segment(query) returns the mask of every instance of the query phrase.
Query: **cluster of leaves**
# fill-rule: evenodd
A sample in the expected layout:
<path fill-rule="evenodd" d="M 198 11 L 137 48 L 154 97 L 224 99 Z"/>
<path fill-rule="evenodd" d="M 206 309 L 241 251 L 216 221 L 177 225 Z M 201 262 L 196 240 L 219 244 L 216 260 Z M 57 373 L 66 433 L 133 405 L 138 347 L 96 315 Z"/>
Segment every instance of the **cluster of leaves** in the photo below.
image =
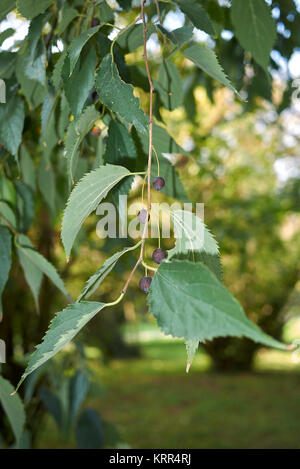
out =
<path fill-rule="evenodd" d="M 0 294 L 5 286 L 10 271 L 12 238 L 19 261 L 38 308 L 38 295 L 44 274 L 70 299 L 63 282 L 56 270 L 33 246 L 27 234 L 34 217 L 36 194 L 42 194 L 53 217 L 58 217 L 68 198 L 62 221 L 62 241 L 68 258 L 80 228 L 87 218 L 104 198 L 112 194 L 113 201 L 121 194 L 129 194 L 135 173 L 146 171 L 149 134 L 147 110 L 149 85 L 144 62 L 139 64 L 139 55 L 143 46 L 143 26 L 140 22 L 140 5 L 130 1 L 119 1 L 119 7 L 112 8 L 105 0 L 91 2 L 39 0 L 38 6 L 30 0 L 17 1 L 5 0 L 0 7 L 0 19 L 16 8 L 19 14 L 30 21 L 28 36 L 11 50 L 0 52 L 0 76 L 6 82 L 7 102 L 0 105 L 0 164 L 4 171 L 1 176 L 0 227 L 1 278 Z M 234 30 L 241 79 L 237 88 L 248 85 L 244 58 L 254 69 L 270 87 L 269 57 L 276 40 L 276 25 L 265 0 L 233 0 L 231 8 L 223 7 L 216 1 L 179 0 L 159 3 L 160 12 L 156 11 L 156 1 L 146 7 L 148 25 L 145 39 L 154 33 L 161 41 L 163 49 L 158 68 L 153 58 L 155 101 L 155 120 L 153 126 L 153 145 L 160 164 L 160 174 L 167 182 L 163 190 L 167 196 L 186 202 L 187 197 L 177 171 L 164 154 L 181 154 L 189 156 L 166 130 L 160 108 L 172 111 L 184 105 L 188 116 L 192 116 L 194 88 L 200 80 L 207 80 L 207 87 L 226 86 L 239 100 L 248 92 L 239 93 L 224 72 L 217 57 L 221 31 L 226 28 Z M 173 222 L 176 244 L 154 275 L 148 299 L 150 309 L 164 333 L 185 339 L 190 364 L 199 342 L 219 336 L 245 336 L 263 344 L 280 348 L 285 346 L 264 333 L 247 318 L 241 307 L 222 283 L 218 245 L 203 223 L 192 214 L 187 216 L 178 210 L 170 213 Z M 97 288 L 124 254 L 135 247 L 130 246 L 109 258 L 89 280 L 77 300 L 55 316 L 45 337 L 32 356 L 19 385 L 30 374 L 53 356 L 67 343 L 99 312 L 110 304 L 84 300 Z M 173 11 L 184 13 L 184 26 L 171 31 L 164 26 L 164 19 Z M 204 31 L 216 44 L 216 50 L 195 40 L 195 30 Z M 185 83 L 175 63 L 178 58 L 186 62 Z M 157 168 L 154 160 L 151 177 L 155 177 Z M 135 57 L 135 64 L 128 62 L 127 57 Z M 2 40 L 14 33 L 6 31 Z M 126 27 L 119 27 L 125 17 Z"/>
<path fill-rule="evenodd" d="M 104 391 L 95 381 L 92 370 L 88 367 L 83 349 L 79 344 L 75 344 L 71 352 L 64 354 L 60 366 L 54 362 L 47 363 L 45 367 L 40 367 L 27 381 L 24 387 L 24 403 L 14 391 L 13 387 L 7 380 L 0 376 L 0 401 L 12 430 L 15 440 L 10 447 L 15 448 L 30 449 L 33 444 L 33 433 L 31 428 L 26 428 L 26 414 L 31 401 L 35 400 L 46 409 L 55 422 L 58 434 L 66 441 L 75 440 L 77 449 L 97 449 L 124 445 L 118 432 L 115 427 L 103 419 L 95 409 L 88 407 L 82 408 L 88 394 L 93 386 L 98 395 Z M 28 413 L 33 414 L 32 408 Z M 4 446 L 0 440 L 0 447 Z"/>

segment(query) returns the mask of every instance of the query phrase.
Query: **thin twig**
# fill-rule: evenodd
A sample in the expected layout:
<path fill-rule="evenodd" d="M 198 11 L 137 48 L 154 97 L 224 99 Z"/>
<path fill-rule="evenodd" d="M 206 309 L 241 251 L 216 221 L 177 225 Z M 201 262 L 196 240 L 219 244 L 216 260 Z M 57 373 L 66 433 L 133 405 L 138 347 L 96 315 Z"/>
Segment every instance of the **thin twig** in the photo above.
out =
<path fill-rule="evenodd" d="M 146 22 L 145 17 L 144 7 L 146 0 L 141 0 L 141 16 L 143 23 L 143 34 L 144 50 L 143 55 L 145 63 L 147 74 L 150 90 L 149 118 L 149 148 L 148 155 L 147 178 L 147 215 L 146 220 L 142 236 L 141 243 L 141 248 L 139 257 L 135 265 L 130 273 L 128 278 L 122 290 L 122 293 L 125 294 L 127 290 L 129 284 L 137 268 L 143 261 L 143 257 L 146 237 L 147 237 L 148 229 L 149 218 L 151 207 L 151 167 L 153 144 L 153 96 L 154 88 L 151 76 L 148 60 L 146 42 L 147 44 L 147 26 Z"/>

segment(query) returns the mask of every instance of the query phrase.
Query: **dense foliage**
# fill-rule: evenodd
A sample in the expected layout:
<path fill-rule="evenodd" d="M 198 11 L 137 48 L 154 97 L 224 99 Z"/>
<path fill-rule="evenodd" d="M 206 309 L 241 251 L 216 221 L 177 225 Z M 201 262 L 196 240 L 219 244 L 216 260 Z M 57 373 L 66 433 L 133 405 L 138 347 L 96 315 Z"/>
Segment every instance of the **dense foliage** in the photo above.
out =
<path fill-rule="evenodd" d="M 13 355 L 14 343 L 12 328 L 16 327 L 22 337 L 23 353 L 30 352 L 48 326 L 53 285 L 61 292 L 61 311 L 56 314 L 45 336 L 31 357 L 18 386 L 72 340 L 81 329 L 102 310 L 119 305 L 127 293 L 128 287 L 142 265 L 147 271 L 142 290 L 148 292 L 147 303 L 160 328 L 166 333 L 185 339 L 189 367 L 199 343 L 218 337 L 241 336 L 272 347 L 285 349 L 275 328 L 270 331 L 276 338 L 267 335 L 245 314 L 241 306 L 222 282 L 222 270 L 218 243 L 201 219 L 191 212 L 187 216 L 179 209 L 170 210 L 174 237 L 168 241 L 167 258 L 154 265 L 147 253 L 147 246 L 153 246 L 153 240 L 147 240 L 151 222 L 151 203 L 160 191 L 168 198 L 186 202 L 202 201 L 193 180 L 177 169 L 192 162 L 211 175 L 211 170 L 199 157 L 199 148 L 210 146 L 211 129 L 199 129 L 196 120 L 197 114 L 196 91 L 203 85 L 210 100 L 226 86 L 232 102 L 238 103 L 241 114 L 257 110 L 262 99 L 271 101 L 272 81 L 277 68 L 274 50 L 287 60 L 291 57 L 297 44 L 296 6 L 293 1 L 269 2 L 258 0 L 223 2 L 215 0 L 193 0 L 153 2 L 124 0 L 116 2 L 97 1 L 5 0 L 0 7 L 0 20 L 13 10 L 30 22 L 27 37 L 0 54 L 0 76 L 6 85 L 6 102 L 0 105 L 0 194 L 0 293 L 9 282 L 13 296 L 5 291 L 1 314 L 8 355 Z M 88 218 L 105 198 L 117 205 L 120 194 L 142 199 L 145 185 L 146 200 L 141 239 L 135 243 L 114 240 L 114 252 L 86 282 L 74 303 L 61 277 L 66 278 L 86 237 L 94 242 Z M 252 197 L 245 206 L 243 198 L 231 193 L 229 183 L 223 205 L 236 201 L 224 248 L 230 251 L 230 242 L 236 241 L 235 248 L 245 252 L 250 232 L 239 226 L 237 214 L 242 210 L 257 210 L 252 219 L 266 216 L 265 207 L 274 226 L 282 212 L 274 200 L 272 213 L 264 198 Z M 122 259 L 137 253 L 136 262 L 112 301 L 87 301 Z M 7 398 L 13 387 L 1 377 L 0 398 L 20 444 L 24 421 L 21 400 L 15 395 L 11 401 Z M 10 311 L 23 307 L 14 289 L 24 278 L 31 292 L 38 316 L 39 328 L 29 318 L 27 331 L 19 316 L 9 317 Z M 189 151 L 177 142 L 166 127 L 168 114 L 180 109 L 185 122 L 189 122 L 195 146 Z M 297 280 L 298 266 L 295 262 L 284 281 L 288 284 L 276 310 L 276 317 Z M 276 103 L 278 114 L 291 104 L 292 82 L 288 76 L 282 98 Z M 59 231 L 68 264 L 60 262 L 61 276 L 54 265 L 62 248 L 57 246 Z M 7 375 L 15 386 L 21 370 L 9 362 Z M 264 247 L 261 254 L 267 256 L 275 249 L 285 251 L 278 239 Z M 211 194 L 213 206 L 221 203 L 216 172 L 215 192 Z M 175 13 L 181 20 L 182 26 L 170 30 L 170 19 Z M 14 34 L 14 29 L 6 29 L 0 36 L 1 43 Z M 222 220 L 209 216 L 211 226 L 219 230 Z M 44 277 L 43 298 L 38 299 Z M 240 255 L 241 270 L 246 257 Z"/>

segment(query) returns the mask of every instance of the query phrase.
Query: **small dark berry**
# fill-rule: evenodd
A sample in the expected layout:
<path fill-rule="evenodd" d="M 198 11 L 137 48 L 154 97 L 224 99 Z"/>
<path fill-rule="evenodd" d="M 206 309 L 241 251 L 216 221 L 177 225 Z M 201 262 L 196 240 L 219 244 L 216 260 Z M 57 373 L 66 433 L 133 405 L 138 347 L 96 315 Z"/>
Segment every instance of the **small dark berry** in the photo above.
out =
<path fill-rule="evenodd" d="M 141 209 L 138 214 L 138 218 L 141 223 L 144 224 L 146 223 L 147 217 L 147 212 L 148 214 L 147 210 L 143 209 Z M 150 218 L 150 215 L 148 215 L 148 222 Z"/>
<path fill-rule="evenodd" d="M 97 92 L 95 91 L 93 91 L 92 96 L 93 101 L 96 102 L 99 98 L 99 96 Z"/>
<path fill-rule="evenodd" d="M 99 136 L 101 133 L 101 129 L 99 127 L 95 126 L 94 126 L 91 131 L 92 135 L 96 136 L 94 137 L 99 137 Z"/>
<path fill-rule="evenodd" d="M 98 26 L 100 23 L 99 19 L 95 18 L 92 18 L 91 22 L 91 26 L 94 27 Z"/>
<path fill-rule="evenodd" d="M 164 178 L 160 177 L 156 177 L 153 182 L 153 187 L 158 191 L 162 190 L 165 185 L 165 181 Z"/>
<path fill-rule="evenodd" d="M 140 289 L 146 293 L 148 293 L 152 280 L 152 278 L 150 277 L 144 277 L 140 279 L 139 285 Z"/>
<path fill-rule="evenodd" d="M 166 253 L 163 249 L 159 248 L 158 248 L 153 252 L 152 257 L 155 262 L 159 264 L 166 258 Z"/>

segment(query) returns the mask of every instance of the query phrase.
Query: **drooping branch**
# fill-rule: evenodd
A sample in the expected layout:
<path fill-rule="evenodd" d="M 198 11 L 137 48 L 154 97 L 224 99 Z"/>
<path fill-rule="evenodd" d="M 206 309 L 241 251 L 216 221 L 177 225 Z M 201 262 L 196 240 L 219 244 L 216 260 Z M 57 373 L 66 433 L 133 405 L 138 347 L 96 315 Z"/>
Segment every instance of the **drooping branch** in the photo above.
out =
<path fill-rule="evenodd" d="M 122 290 L 122 293 L 125 294 L 132 278 L 135 272 L 138 267 L 143 261 L 145 243 L 148 231 L 149 218 L 150 214 L 151 206 L 151 165 L 152 161 L 153 141 L 153 96 L 154 88 L 151 76 L 147 52 L 147 23 L 146 23 L 144 7 L 147 0 L 141 0 L 141 16 L 143 24 L 143 45 L 144 49 L 143 53 L 149 85 L 150 98 L 149 105 L 149 139 L 148 154 L 147 177 L 147 212 L 148 216 L 146 218 L 145 224 L 142 236 L 142 240 L 140 254 L 138 259 L 135 265 L 130 273 L 126 282 Z"/>

